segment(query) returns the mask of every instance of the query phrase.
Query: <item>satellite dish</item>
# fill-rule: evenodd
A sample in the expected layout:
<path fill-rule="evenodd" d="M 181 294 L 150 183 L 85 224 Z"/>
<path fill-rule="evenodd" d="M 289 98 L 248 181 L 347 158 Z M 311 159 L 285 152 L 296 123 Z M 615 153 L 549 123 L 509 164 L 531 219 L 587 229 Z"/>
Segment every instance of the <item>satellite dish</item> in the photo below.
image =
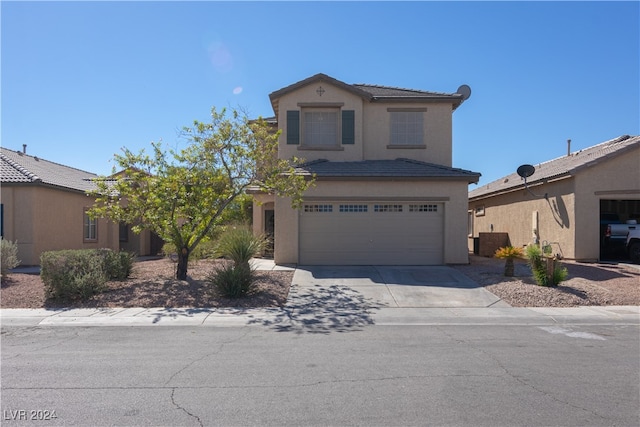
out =
<path fill-rule="evenodd" d="M 535 167 L 531 165 L 527 164 L 526 164 L 519 166 L 517 169 L 517 174 L 521 177 L 525 179 L 533 175 L 535 171 Z"/>
<path fill-rule="evenodd" d="M 527 184 L 527 178 L 533 175 L 535 171 L 535 167 L 529 164 L 525 164 L 517 167 L 517 173 L 520 177 L 524 179 L 524 183 L 525 187 L 530 194 L 536 197 L 543 197 L 548 200 L 548 194 L 546 193 L 542 196 L 537 195 L 530 190 Z"/>
<path fill-rule="evenodd" d="M 471 89 L 468 85 L 464 84 L 458 88 L 456 93 L 462 95 L 463 101 L 468 99 L 470 97 L 471 93 Z"/>

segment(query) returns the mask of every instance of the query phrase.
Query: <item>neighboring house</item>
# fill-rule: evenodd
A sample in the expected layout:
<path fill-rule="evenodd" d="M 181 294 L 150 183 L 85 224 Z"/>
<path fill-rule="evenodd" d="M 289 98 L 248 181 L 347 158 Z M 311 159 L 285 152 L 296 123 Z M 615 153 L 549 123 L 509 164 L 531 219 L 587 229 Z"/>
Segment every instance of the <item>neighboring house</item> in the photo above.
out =
<path fill-rule="evenodd" d="M 0 230 L 3 238 L 17 242 L 18 250 L 18 257 L 23 265 L 39 265 L 41 252 L 53 250 L 93 248 L 110 248 L 114 250 L 127 250 L 144 256 L 156 252 L 158 243 L 148 231 L 135 236 L 128 226 L 116 224 L 105 219 L 90 219 L 86 212 L 93 204 L 93 199 L 85 193 L 94 188 L 93 181 L 97 175 L 28 155 L 24 151 L 14 151 L 2 147 L 0 154 L 0 193 L 1 207 Z"/>
<path fill-rule="evenodd" d="M 480 174 L 452 167 L 452 113 L 471 94 L 468 86 L 461 86 L 457 93 L 439 93 L 361 84 L 347 84 L 323 74 L 318 74 L 271 93 L 270 98 L 278 127 L 282 131 L 279 142 L 278 157 L 286 159 L 296 157 L 306 159 L 298 168 L 298 173 L 316 177 L 315 185 L 305 193 L 301 210 L 292 209 L 289 200 L 262 193 L 254 194 L 254 230 L 275 235 L 274 259 L 277 264 L 396 265 L 435 265 L 449 263 L 468 263 L 467 224 L 468 184 L 478 182 Z"/>
<path fill-rule="evenodd" d="M 635 219 L 640 212 L 640 136 L 625 135 L 576 152 L 568 150 L 565 156 L 536 165 L 534 174 L 527 178 L 527 191 L 524 180 L 515 172 L 503 178 L 477 188 L 469 193 L 469 237 L 479 239 L 492 237 L 490 233 L 507 233 L 509 243 L 514 246 L 522 246 L 533 243 L 550 245 L 553 254 L 559 254 L 564 258 L 585 261 L 593 261 L 601 259 L 600 217 L 614 212 L 620 220 Z M 471 238 L 468 247 L 472 248 Z M 515 164 L 514 171 L 519 167 Z"/>

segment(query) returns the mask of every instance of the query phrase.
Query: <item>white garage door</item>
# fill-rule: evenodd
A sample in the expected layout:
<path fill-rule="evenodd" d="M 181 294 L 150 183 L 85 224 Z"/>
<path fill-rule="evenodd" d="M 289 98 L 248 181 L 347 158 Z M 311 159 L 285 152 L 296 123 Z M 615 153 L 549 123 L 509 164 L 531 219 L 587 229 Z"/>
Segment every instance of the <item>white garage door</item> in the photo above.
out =
<path fill-rule="evenodd" d="M 299 248 L 299 263 L 303 265 L 438 265 L 443 263 L 443 241 L 444 209 L 442 203 L 414 203 L 400 202 L 396 203 L 326 202 L 321 203 L 305 203 L 300 213 Z"/>

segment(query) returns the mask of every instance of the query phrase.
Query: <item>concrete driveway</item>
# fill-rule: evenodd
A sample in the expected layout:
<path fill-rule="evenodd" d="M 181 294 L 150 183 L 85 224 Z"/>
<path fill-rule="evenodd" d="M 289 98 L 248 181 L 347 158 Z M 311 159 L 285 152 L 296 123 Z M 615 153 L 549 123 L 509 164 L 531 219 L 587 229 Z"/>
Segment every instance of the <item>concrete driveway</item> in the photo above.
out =
<path fill-rule="evenodd" d="M 460 308 L 509 307 L 509 305 L 455 269 L 445 266 L 298 266 L 295 272 L 292 284 L 291 304 L 296 304 L 296 300 L 303 296 L 308 300 L 315 300 L 317 304 L 329 304 L 336 305 L 356 303 L 378 308 Z"/>

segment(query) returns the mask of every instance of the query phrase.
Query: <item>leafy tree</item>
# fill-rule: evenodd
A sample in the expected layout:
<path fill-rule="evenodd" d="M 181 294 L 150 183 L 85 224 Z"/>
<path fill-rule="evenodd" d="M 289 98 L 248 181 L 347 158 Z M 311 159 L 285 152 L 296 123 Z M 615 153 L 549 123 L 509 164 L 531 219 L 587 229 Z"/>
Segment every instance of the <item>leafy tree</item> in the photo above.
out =
<path fill-rule="evenodd" d="M 277 144 L 279 132 L 275 132 L 264 120 L 251 121 L 244 115 L 233 109 L 230 115 L 225 108 L 219 112 L 212 108 L 210 123 L 195 121 L 192 127 L 183 128 L 183 135 L 189 142 L 184 149 L 166 151 L 160 143 L 153 143 L 151 156 L 143 150 L 136 154 L 125 148 L 122 154 L 115 154 L 114 159 L 123 172 L 112 177 L 97 180 L 97 190 L 92 193 L 97 199 L 89 214 L 95 217 L 105 217 L 130 224 L 136 233 L 149 228 L 166 241 L 174 244 L 178 253 L 176 278 L 186 280 L 189 255 L 224 218 L 225 209 L 244 194 L 247 187 L 254 186 L 277 195 L 291 198 L 292 207 L 300 207 L 303 193 L 314 181 L 295 174 L 295 165 L 301 160 L 294 158 L 289 160 L 277 159 Z"/>

